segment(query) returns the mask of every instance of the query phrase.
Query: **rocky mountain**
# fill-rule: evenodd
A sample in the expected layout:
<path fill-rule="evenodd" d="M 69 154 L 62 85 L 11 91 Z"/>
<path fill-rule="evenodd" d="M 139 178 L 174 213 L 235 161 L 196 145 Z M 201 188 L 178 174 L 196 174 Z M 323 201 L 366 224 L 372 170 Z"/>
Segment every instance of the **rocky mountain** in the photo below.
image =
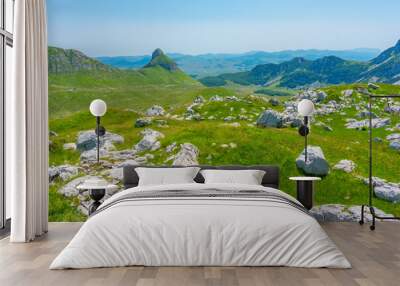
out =
<path fill-rule="evenodd" d="M 294 88 L 335 84 L 374 81 L 389 83 L 400 84 L 400 40 L 395 46 L 386 50 L 370 61 L 366 62 L 353 61 L 345 60 L 335 56 L 329 56 L 314 60 L 310 60 L 300 57 L 278 64 L 268 64 L 258 65 L 249 71 L 236 73 L 229 73 L 211 77 L 206 77 L 200 80 L 204 84 L 208 86 L 220 86 L 224 85 L 229 81 L 244 85 L 256 84 L 254 85 L 276 85 L 289 88 Z"/>
<path fill-rule="evenodd" d="M 346 60 L 363 61 L 368 61 L 377 56 L 381 51 L 377 49 L 363 49 L 341 50 L 321 50 L 311 49 L 309 50 L 291 50 L 271 52 L 261 51 L 257 51 L 233 54 L 224 54 L 220 53 L 192 55 L 176 53 L 167 53 L 166 55 L 176 62 L 179 68 L 188 74 L 195 75 L 199 78 L 207 76 L 215 76 L 224 73 L 230 73 L 246 71 L 253 69 L 256 65 L 271 63 L 279 64 L 297 57 L 302 57 L 308 60 L 314 60 L 328 56 L 335 56 Z M 140 55 L 138 56 L 118 56 L 98 57 L 97 59 L 103 63 L 117 68 L 132 69 L 138 69 L 142 67 L 151 60 L 151 55 Z"/>
<path fill-rule="evenodd" d="M 104 64 L 97 60 L 89 57 L 77 50 L 71 49 L 65 49 L 54 47 L 48 47 L 48 67 L 49 73 L 54 74 L 62 74 L 69 73 L 86 70 L 89 71 L 97 71 L 99 70 L 104 71 L 108 71 L 114 69 L 109 66 Z"/>
<path fill-rule="evenodd" d="M 395 46 L 383 51 L 380 55 L 369 62 L 369 66 L 367 70 L 361 76 L 361 81 L 386 82 L 396 84 L 400 84 L 400 39 Z"/>
<path fill-rule="evenodd" d="M 225 74 L 215 77 L 207 77 L 200 80 L 203 84 L 209 86 L 220 86 L 225 84 L 229 81 L 244 85 L 256 84 L 257 85 L 270 85 L 277 84 L 284 87 L 293 88 L 305 86 L 313 84 L 338 84 L 344 82 L 354 82 L 358 80 L 360 73 L 366 70 L 367 64 L 362 62 L 347 61 L 334 56 L 330 56 L 312 61 L 301 58 L 295 58 L 290 61 L 284 62 L 280 64 L 271 64 L 259 65 L 247 72 L 229 74 Z"/>
<path fill-rule="evenodd" d="M 144 68 L 155 67 L 159 66 L 169 71 L 178 71 L 179 69 L 176 63 L 170 58 L 166 55 L 165 55 L 161 49 L 157 48 L 153 53 L 150 62 L 144 66 Z"/>

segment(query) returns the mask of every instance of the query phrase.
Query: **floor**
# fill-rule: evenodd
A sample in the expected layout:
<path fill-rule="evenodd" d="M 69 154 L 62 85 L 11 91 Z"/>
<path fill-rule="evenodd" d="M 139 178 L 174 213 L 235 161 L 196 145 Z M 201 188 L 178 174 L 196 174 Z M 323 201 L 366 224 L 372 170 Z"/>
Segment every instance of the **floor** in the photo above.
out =
<path fill-rule="evenodd" d="M 377 225 L 376 231 L 370 231 L 367 225 L 361 226 L 354 223 L 338 223 L 324 224 L 323 227 L 351 262 L 353 266 L 351 270 L 329 269 L 310 269 L 279 267 L 133 267 L 102 269 L 49 271 L 48 267 L 53 258 L 59 253 L 80 227 L 81 223 L 51 223 L 48 234 L 42 238 L 30 244 L 10 244 L 7 237 L 0 241 L 0 285 L 5 286 L 30 285 L 28 286 L 43 285 L 61 286 L 66 285 L 70 286 L 79 285 L 133 285 L 142 286 L 165 285 L 169 286 L 194 285 L 258 286 L 267 285 L 355 285 L 400 285 L 400 223 L 384 222 Z"/>

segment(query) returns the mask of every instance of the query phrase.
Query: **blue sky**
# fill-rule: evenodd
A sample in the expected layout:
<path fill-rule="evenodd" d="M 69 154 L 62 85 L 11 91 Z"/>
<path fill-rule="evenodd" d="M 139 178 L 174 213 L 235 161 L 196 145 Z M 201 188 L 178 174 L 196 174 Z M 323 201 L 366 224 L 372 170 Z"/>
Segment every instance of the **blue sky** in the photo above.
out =
<path fill-rule="evenodd" d="M 91 56 L 134 55 L 150 54 L 155 48 L 159 47 L 168 52 L 176 52 L 190 54 L 213 53 L 237 53 L 257 50 L 272 51 L 294 49 L 330 49 L 375 48 L 384 49 L 394 45 L 400 37 L 400 0 L 374 0 L 274 0 L 154 0 L 47 0 L 49 45 L 79 49 Z"/>

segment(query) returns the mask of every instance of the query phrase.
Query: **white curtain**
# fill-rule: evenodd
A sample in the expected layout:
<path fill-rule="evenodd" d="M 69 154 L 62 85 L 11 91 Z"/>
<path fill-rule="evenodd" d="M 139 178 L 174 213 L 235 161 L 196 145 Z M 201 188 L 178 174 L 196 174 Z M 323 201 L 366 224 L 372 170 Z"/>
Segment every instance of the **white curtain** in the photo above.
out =
<path fill-rule="evenodd" d="M 15 4 L 14 43 L 14 53 L 13 92 L 8 104 L 9 108 L 6 114 L 7 129 L 6 150 L 6 165 L 8 170 L 6 176 L 6 185 L 11 191 L 11 233 L 10 242 L 26 242 L 30 241 L 46 232 L 48 227 L 48 95 L 47 31 L 45 0 L 16 0 Z"/>

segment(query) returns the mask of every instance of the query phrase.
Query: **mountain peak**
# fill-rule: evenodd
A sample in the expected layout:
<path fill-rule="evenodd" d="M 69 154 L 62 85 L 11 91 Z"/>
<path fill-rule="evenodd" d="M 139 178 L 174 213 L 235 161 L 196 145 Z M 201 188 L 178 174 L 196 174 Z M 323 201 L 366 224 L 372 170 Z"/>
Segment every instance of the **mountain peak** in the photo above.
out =
<path fill-rule="evenodd" d="M 170 58 L 166 55 L 164 53 L 160 48 L 157 48 L 152 54 L 152 58 L 150 62 L 146 65 L 145 64 L 144 68 L 154 67 L 158 66 L 163 68 L 169 71 L 174 71 L 179 70 L 179 69 L 176 63 Z"/>
<path fill-rule="evenodd" d="M 156 57 L 164 55 L 164 52 L 159 48 L 157 48 L 152 54 L 152 59 L 156 58 Z"/>
<path fill-rule="evenodd" d="M 113 68 L 102 63 L 95 59 L 89 57 L 80 51 L 72 49 L 65 49 L 54 47 L 48 46 L 48 69 L 49 73 L 54 74 L 59 74 L 70 73 L 80 71 L 109 71 L 113 70 Z"/>
<path fill-rule="evenodd" d="M 394 47 L 395 49 L 400 51 L 400 41 L 399 39 Z"/>

